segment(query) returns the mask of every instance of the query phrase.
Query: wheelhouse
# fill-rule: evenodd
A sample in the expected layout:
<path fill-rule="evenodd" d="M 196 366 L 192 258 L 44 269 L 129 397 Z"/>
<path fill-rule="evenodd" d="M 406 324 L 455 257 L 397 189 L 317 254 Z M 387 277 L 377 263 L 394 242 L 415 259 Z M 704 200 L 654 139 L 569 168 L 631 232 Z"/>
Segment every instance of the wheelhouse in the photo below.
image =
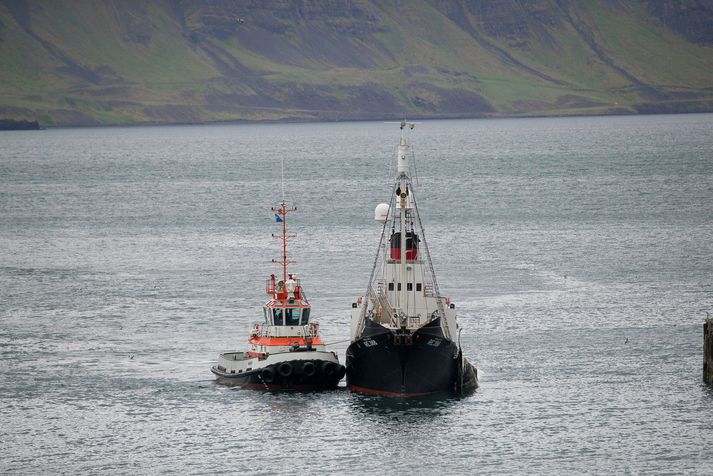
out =
<path fill-rule="evenodd" d="M 271 301 L 263 307 L 264 315 L 264 321 L 267 326 L 304 326 L 310 324 L 310 307 L 306 304 L 284 305 L 283 303 Z"/>

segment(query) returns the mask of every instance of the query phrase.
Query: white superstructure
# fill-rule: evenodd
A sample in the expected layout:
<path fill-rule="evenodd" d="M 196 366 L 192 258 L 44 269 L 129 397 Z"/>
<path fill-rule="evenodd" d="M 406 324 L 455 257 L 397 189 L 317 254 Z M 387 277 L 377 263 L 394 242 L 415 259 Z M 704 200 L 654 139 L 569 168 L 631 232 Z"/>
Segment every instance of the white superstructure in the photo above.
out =
<path fill-rule="evenodd" d="M 418 211 L 411 179 L 411 151 L 404 132 L 407 126 L 413 130 L 413 123 L 401 122 L 401 138 L 397 148 L 397 178 L 394 184 L 390 204 L 380 203 L 375 210 L 375 220 L 383 225 L 379 251 L 365 296 L 359 298 L 351 311 L 351 341 L 359 339 L 367 319 L 371 319 L 388 328 L 413 331 L 440 317 L 444 336 L 452 340 L 457 339 L 458 329 L 455 310 L 448 298 L 440 296 Z"/>

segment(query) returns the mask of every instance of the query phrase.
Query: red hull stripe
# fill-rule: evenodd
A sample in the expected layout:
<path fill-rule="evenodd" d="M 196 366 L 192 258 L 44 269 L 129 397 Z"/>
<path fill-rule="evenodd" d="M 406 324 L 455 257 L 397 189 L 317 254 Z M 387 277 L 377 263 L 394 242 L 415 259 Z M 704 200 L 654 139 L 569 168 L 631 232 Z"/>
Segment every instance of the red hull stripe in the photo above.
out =
<path fill-rule="evenodd" d="M 299 337 L 253 337 L 248 341 L 252 344 L 266 346 L 290 346 L 297 342 L 301 346 L 307 346 L 307 340 Z M 312 338 L 312 345 L 323 345 L 321 338 L 317 337 Z"/>
<path fill-rule="evenodd" d="M 311 391 L 337 388 L 337 385 L 327 385 L 307 384 L 295 385 L 288 388 L 284 388 L 279 384 L 250 383 L 239 386 L 243 389 L 250 390 L 267 390 L 272 391 L 283 390 L 288 391 L 292 390 L 297 391 Z"/>
<path fill-rule="evenodd" d="M 372 389 L 364 387 L 353 385 L 349 385 L 349 389 L 354 392 L 372 395 L 377 395 L 393 397 L 411 398 L 427 396 L 433 394 L 433 392 L 419 393 L 408 393 L 392 392 Z"/>

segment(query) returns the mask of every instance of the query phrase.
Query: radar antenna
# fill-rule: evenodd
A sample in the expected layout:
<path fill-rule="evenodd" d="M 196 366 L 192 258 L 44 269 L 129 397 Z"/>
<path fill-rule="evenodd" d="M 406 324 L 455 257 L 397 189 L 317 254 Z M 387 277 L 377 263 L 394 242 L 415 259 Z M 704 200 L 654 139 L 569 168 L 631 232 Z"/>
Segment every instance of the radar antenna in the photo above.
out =
<path fill-rule="evenodd" d="M 400 122 L 392 121 L 386 121 L 383 123 L 388 124 L 398 124 L 400 125 L 400 129 L 402 132 L 402 142 L 404 137 L 403 133 L 404 129 L 408 126 L 409 129 L 412 130 L 414 129 L 416 124 L 420 124 L 417 122 L 413 122 L 407 121 L 404 117 Z"/>

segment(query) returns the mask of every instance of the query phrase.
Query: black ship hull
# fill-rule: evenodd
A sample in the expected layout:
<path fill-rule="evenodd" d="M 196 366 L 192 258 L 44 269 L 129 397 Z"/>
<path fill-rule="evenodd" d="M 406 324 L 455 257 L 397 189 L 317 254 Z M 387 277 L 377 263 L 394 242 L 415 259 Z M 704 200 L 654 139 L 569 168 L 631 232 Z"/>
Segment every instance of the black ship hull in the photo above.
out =
<path fill-rule="evenodd" d="M 289 367 L 284 365 L 284 361 L 240 374 L 230 373 L 224 368 L 218 365 L 211 368 L 211 372 L 216 375 L 217 382 L 229 386 L 247 389 L 278 391 L 282 390 L 303 391 L 312 391 L 336 389 L 345 372 L 345 366 L 330 361 L 314 360 L 289 361 Z"/>
<path fill-rule="evenodd" d="M 440 324 L 441 320 L 437 319 L 412 333 L 408 333 L 386 328 L 371 320 L 367 320 L 363 335 L 348 347 L 346 356 L 347 378 L 347 386 L 354 392 L 399 397 L 424 397 L 436 395 L 460 395 L 474 390 L 477 386 L 477 371 L 462 355 L 455 343 L 443 335 Z"/>

